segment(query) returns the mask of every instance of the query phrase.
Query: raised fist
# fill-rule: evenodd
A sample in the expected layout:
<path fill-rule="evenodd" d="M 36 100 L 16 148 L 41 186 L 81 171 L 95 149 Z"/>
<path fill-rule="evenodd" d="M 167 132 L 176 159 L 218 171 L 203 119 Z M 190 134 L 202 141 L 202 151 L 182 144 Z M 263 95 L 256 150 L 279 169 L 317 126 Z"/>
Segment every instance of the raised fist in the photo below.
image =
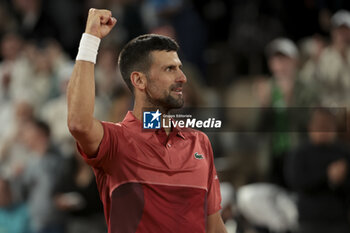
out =
<path fill-rule="evenodd" d="M 104 37 L 109 33 L 116 23 L 117 20 L 113 17 L 111 11 L 107 10 L 102 10 L 91 8 L 89 11 L 85 32 L 86 33 L 93 35 L 102 39 Z"/>

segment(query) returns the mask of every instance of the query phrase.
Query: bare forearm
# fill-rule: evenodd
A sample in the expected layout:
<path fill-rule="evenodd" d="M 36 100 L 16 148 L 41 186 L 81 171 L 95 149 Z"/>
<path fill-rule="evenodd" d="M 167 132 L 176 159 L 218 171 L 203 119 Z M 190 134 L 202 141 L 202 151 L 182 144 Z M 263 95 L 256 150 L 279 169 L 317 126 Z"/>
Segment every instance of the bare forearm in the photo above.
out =
<path fill-rule="evenodd" d="M 225 226 L 221 217 L 220 212 L 218 212 L 214 214 L 208 216 L 208 220 L 207 231 L 209 233 L 227 233 Z"/>
<path fill-rule="evenodd" d="M 74 130 L 75 128 L 88 130 L 87 129 L 92 126 L 94 109 L 95 95 L 94 67 L 93 63 L 85 61 L 76 61 L 72 75 L 70 80 L 67 91 L 68 111 L 68 122 L 69 128 Z"/>

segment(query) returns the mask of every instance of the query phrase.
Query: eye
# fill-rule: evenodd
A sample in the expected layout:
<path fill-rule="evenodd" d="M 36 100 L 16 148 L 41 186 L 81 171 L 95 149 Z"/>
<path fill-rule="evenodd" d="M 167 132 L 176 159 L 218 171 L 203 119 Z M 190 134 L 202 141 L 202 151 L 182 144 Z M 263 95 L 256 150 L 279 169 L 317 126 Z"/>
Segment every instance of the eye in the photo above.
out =
<path fill-rule="evenodd" d="M 177 68 L 175 66 L 171 65 L 169 66 L 167 66 L 166 69 L 167 72 L 170 71 L 168 72 L 173 71 Z"/>

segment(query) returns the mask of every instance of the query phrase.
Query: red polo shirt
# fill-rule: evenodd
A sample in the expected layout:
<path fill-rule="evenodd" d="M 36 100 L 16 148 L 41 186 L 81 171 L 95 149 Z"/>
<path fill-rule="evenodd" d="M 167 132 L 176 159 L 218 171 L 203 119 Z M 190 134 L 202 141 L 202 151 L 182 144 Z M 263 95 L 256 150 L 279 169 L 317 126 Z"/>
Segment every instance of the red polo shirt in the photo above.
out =
<path fill-rule="evenodd" d="M 212 149 L 208 138 L 204 133 L 195 130 L 187 131 L 176 128 L 167 136 L 163 129 L 150 132 L 142 131 L 142 123 L 130 111 L 121 123 L 113 123 L 103 122 L 104 134 L 97 156 L 93 158 L 89 158 L 79 149 L 85 160 L 93 167 L 103 205 L 109 233 L 206 233 L 206 219 L 208 215 L 215 213 L 220 209 L 221 195 L 220 197 L 219 183 L 213 161 Z"/>

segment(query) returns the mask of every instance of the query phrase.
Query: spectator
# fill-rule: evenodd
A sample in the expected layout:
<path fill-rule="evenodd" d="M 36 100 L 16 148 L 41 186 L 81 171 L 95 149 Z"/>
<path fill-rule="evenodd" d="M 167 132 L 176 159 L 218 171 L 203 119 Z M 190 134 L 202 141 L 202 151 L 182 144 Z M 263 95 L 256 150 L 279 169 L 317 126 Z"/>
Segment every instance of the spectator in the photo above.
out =
<path fill-rule="evenodd" d="M 45 43 L 37 43 L 29 44 L 27 48 L 27 58 L 29 59 L 31 68 L 26 75 L 26 77 L 28 84 L 25 88 L 29 87 L 32 92 L 32 97 L 35 104 L 36 109 L 37 109 L 48 100 L 59 95 L 59 89 L 57 86 L 57 78 L 53 71 L 54 71 L 54 66 L 53 61 L 50 56 L 49 49 L 50 45 L 47 40 Z"/>
<path fill-rule="evenodd" d="M 76 151 L 71 160 L 71 170 L 65 174 L 66 179 L 59 185 L 55 198 L 55 203 L 58 208 L 68 214 L 67 233 L 95 233 L 106 232 L 107 228 L 103 214 L 103 208 L 102 203 L 100 200 L 94 174 L 90 166 L 86 164 L 77 151 Z"/>
<path fill-rule="evenodd" d="M 3 121 L 7 123 L 0 129 L 3 131 L 3 135 L 0 134 L 0 169 L 3 174 L 10 179 L 15 178 L 21 174 L 25 168 L 28 162 L 31 158 L 28 155 L 28 149 L 24 145 L 22 140 L 22 136 L 23 128 L 27 122 L 33 118 L 33 106 L 29 103 L 23 100 L 19 100 L 15 102 L 14 106 L 11 105 L 12 108 L 8 110 L 8 118 Z"/>
<path fill-rule="evenodd" d="M 350 96 L 349 92 L 350 84 L 350 17 L 350 11 L 341 10 L 334 14 L 331 20 L 332 25 L 331 36 L 331 43 L 322 53 L 319 62 L 318 68 L 316 71 L 316 76 L 319 80 L 320 86 L 319 92 L 322 97 L 322 104 L 329 106 L 347 106 L 350 101 Z"/>
<path fill-rule="evenodd" d="M 299 68 L 299 52 L 294 42 L 286 38 L 277 38 L 269 43 L 266 49 L 269 70 L 272 74 L 272 79 L 263 90 L 261 87 L 258 91 L 264 91 L 265 95 L 261 97 L 261 106 L 266 107 L 295 107 L 308 106 L 316 102 L 315 95 L 314 93 L 301 84 L 298 74 Z"/>
<path fill-rule="evenodd" d="M 309 125 L 309 141 L 299 147 L 292 153 L 291 153 L 286 161 L 286 176 L 288 184 L 297 192 L 298 198 L 298 204 L 300 233 L 346 233 L 350 232 L 348 214 L 348 205 L 347 201 L 350 191 L 350 180 L 349 165 L 350 155 L 348 150 L 337 141 L 336 124 L 335 117 L 328 110 L 322 109 L 318 109 L 313 112 Z"/>
<path fill-rule="evenodd" d="M 43 39 L 52 38 L 59 38 L 58 29 L 57 25 L 56 25 L 51 17 L 47 12 L 48 11 L 43 10 L 43 5 L 44 1 L 40 0 L 12 0 L 12 5 L 14 9 L 14 12 L 16 16 L 18 24 L 18 29 L 23 37 L 28 40 L 35 40 L 39 41 Z"/>
<path fill-rule="evenodd" d="M 32 227 L 36 233 L 60 233 L 64 232 L 63 219 L 62 213 L 55 207 L 53 199 L 54 191 L 57 187 L 58 183 L 62 177 L 64 169 L 64 162 L 58 150 L 51 144 L 49 127 L 44 122 L 34 119 L 26 124 L 23 128 L 23 139 L 25 144 L 30 150 L 33 156 L 28 165 L 21 178 L 21 183 L 23 184 L 23 188 L 29 206 L 29 210 L 32 220 Z"/>
<path fill-rule="evenodd" d="M 20 66 L 23 62 L 21 50 L 22 50 L 23 44 L 22 38 L 18 35 L 14 33 L 8 33 L 3 36 L 1 42 L 1 53 L 2 61 L 0 64 L 0 103 L 6 101 L 10 100 L 12 96 L 12 91 L 14 83 L 18 82 L 17 78 L 15 74 L 16 73 L 15 69 Z"/>
<path fill-rule="evenodd" d="M 305 84 L 303 85 L 308 85 L 316 87 L 320 86 L 320 83 L 317 77 L 317 72 L 316 72 L 318 68 L 320 59 L 323 52 L 327 45 L 326 39 L 319 35 L 315 35 L 313 36 L 305 39 L 301 44 L 301 50 L 303 54 L 304 63 L 300 71 L 300 81 Z"/>
<path fill-rule="evenodd" d="M 159 26 L 167 25 L 173 27 L 176 35 L 176 39 L 181 46 L 181 55 L 184 61 L 191 63 L 201 71 L 205 71 L 204 57 L 203 53 L 207 44 L 207 37 L 208 37 L 205 25 L 199 14 L 195 9 L 191 1 L 179 0 L 148 0 L 146 1 L 154 11 L 158 19 Z M 155 28 L 153 29 L 157 30 L 160 28 Z M 209 80 L 202 80 L 209 82 Z"/>
<path fill-rule="evenodd" d="M 263 130 L 272 132 L 270 142 L 270 167 L 269 181 L 270 181 L 278 185 L 285 186 L 283 178 L 283 167 L 282 167 L 285 154 L 290 148 L 292 141 L 292 136 L 289 132 L 290 128 L 290 121 L 287 109 L 288 107 L 297 106 L 296 94 L 296 90 L 301 91 L 296 88 L 297 84 L 296 85 L 299 52 L 295 44 L 290 40 L 286 38 L 278 38 L 269 43 L 267 47 L 268 65 L 273 77 L 270 81 L 261 82 L 257 90 L 260 96 L 259 100 L 262 107 L 272 107 L 266 109 L 262 116 L 261 123 Z"/>
<path fill-rule="evenodd" d="M 13 201 L 11 189 L 9 182 L 6 179 L 0 178 L 0 232 L 11 233 L 31 233 L 30 228 L 29 216 L 28 212 L 27 205 L 23 203 L 16 203 Z"/>

